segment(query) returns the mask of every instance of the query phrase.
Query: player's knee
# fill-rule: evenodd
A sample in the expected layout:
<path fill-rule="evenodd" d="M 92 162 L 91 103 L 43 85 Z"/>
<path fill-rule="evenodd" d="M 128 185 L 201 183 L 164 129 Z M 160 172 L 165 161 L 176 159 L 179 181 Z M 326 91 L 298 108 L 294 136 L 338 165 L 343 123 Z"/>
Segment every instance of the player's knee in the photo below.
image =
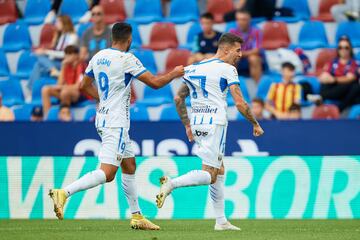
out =
<path fill-rule="evenodd" d="M 217 173 L 211 173 L 211 184 L 214 184 L 217 180 Z"/>
<path fill-rule="evenodd" d="M 107 172 L 109 173 L 106 173 L 106 182 L 112 182 L 114 180 L 116 173 L 115 171 L 115 173 L 111 172 Z"/>

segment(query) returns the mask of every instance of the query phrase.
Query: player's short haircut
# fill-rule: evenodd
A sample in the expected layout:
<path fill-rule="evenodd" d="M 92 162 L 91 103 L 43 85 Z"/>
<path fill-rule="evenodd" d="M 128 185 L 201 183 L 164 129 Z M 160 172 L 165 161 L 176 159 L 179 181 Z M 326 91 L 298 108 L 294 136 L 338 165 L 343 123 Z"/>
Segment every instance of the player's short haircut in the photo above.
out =
<path fill-rule="evenodd" d="M 78 54 L 79 52 L 79 48 L 77 46 L 73 45 L 68 45 L 64 50 L 65 54 Z"/>
<path fill-rule="evenodd" d="M 132 28 L 130 24 L 121 22 L 122 23 L 118 22 L 119 23 L 115 23 L 112 28 L 112 41 L 115 42 L 126 42 L 130 37 L 132 33 Z"/>
<path fill-rule="evenodd" d="M 261 105 L 263 108 L 265 105 L 264 101 L 260 98 L 254 98 L 252 101 L 252 103 L 257 103 Z"/>
<path fill-rule="evenodd" d="M 201 18 L 209 19 L 210 20 L 214 20 L 214 17 L 212 13 L 208 12 L 207 12 L 203 14 L 202 13 Z"/>
<path fill-rule="evenodd" d="M 292 71 L 295 71 L 295 66 L 290 62 L 284 62 L 281 67 L 283 69 L 287 68 L 288 69 Z"/>
<path fill-rule="evenodd" d="M 242 44 L 243 43 L 243 39 L 240 37 L 234 34 L 230 33 L 224 33 L 220 38 L 218 44 L 219 48 L 220 47 L 224 45 L 235 45 L 233 44 L 238 43 Z"/>

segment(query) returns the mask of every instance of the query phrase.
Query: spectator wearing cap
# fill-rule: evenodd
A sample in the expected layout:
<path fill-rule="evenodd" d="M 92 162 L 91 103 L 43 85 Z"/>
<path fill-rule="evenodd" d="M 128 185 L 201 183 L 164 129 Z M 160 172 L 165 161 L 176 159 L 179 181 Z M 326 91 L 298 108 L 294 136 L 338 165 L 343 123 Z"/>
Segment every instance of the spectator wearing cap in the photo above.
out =
<path fill-rule="evenodd" d="M 264 54 L 261 48 L 262 38 L 262 34 L 261 30 L 251 25 L 251 17 L 250 13 L 244 10 L 236 10 L 236 21 L 237 27 L 230 29 L 230 33 L 232 33 L 242 38 L 244 42 L 243 41 L 242 48 L 242 57 L 238 64 L 237 68 L 239 75 L 248 75 L 257 82 L 259 81 L 262 75 L 263 70 Z"/>
<path fill-rule="evenodd" d="M 50 98 L 55 97 L 59 99 L 62 104 L 70 106 L 71 104 L 79 101 L 82 96 L 79 89 L 79 85 L 83 75 L 85 68 L 85 64 L 80 60 L 79 53 L 79 49 L 75 46 L 71 45 L 65 48 L 65 57 L 62 63 L 61 72 L 58 81 L 57 85 L 48 86 L 42 87 L 42 101 L 44 116 L 46 116 L 51 106 Z"/>
<path fill-rule="evenodd" d="M 326 64 L 323 71 L 319 77 L 321 85 L 320 95 L 312 95 L 308 96 L 308 100 L 320 103 L 325 100 L 331 100 L 337 102 L 340 111 L 344 110 L 355 103 L 357 94 L 355 90 L 360 86 L 357 80 L 357 71 L 358 67 L 354 57 L 353 49 L 350 41 L 347 37 L 343 37 L 338 41 L 337 52 L 337 56 Z"/>
<path fill-rule="evenodd" d="M 101 5 L 97 5 L 92 8 L 91 13 L 93 26 L 92 26 L 85 31 L 81 38 L 80 45 L 80 57 L 82 60 L 87 62 L 89 60 L 99 51 L 103 49 L 107 48 L 111 46 L 111 30 L 107 26 L 105 22 L 104 15 L 104 11 Z"/>
<path fill-rule="evenodd" d="M 290 108 L 294 103 L 299 104 L 301 100 L 301 86 L 293 82 L 295 71 L 295 67 L 291 62 L 286 62 L 282 64 L 282 83 L 273 83 L 270 88 L 267 97 L 266 109 L 276 118 L 278 116 L 282 114 L 288 114 Z"/>
<path fill-rule="evenodd" d="M 33 122 L 39 122 L 43 121 L 43 110 L 41 106 L 36 106 L 32 108 L 30 120 Z"/>
<path fill-rule="evenodd" d="M 202 30 L 199 34 L 195 37 L 194 44 L 192 51 L 193 53 L 188 60 L 188 64 L 192 64 L 192 63 L 201 61 L 207 58 L 211 58 L 216 53 L 218 46 L 218 42 L 221 36 L 221 33 L 214 30 L 213 28 L 214 22 L 214 16 L 210 13 L 205 13 L 201 15 L 200 22 Z"/>
<path fill-rule="evenodd" d="M 5 106 L 2 105 L 2 94 L 0 91 L 0 121 L 14 121 L 15 119 L 15 117 L 13 111 Z"/>

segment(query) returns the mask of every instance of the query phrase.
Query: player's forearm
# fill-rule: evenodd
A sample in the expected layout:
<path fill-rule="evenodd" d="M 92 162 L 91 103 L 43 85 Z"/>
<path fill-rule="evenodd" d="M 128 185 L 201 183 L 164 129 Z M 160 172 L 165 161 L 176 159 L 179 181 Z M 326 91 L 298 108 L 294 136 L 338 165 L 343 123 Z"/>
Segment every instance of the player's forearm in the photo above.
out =
<path fill-rule="evenodd" d="M 166 74 L 161 76 L 156 76 L 152 79 L 151 84 L 152 84 L 151 87 L 155 89 L 161 88 L 162 87 L 171 82 L 173 79 L 177 77 L 175 73 L 171 72 L 170 72 Z"/>
<path fill-rule="evenodd" d="M 236 106 L 239 112 L 250 122 L 254 125 L 258 125 L 258 123 L 256 119 L 252 113 L 250 108 L 248 104 L 244 101 L 243 102 L 237 103 L 236 102 Z"/>
<path fill-rule="evenodd" d="M 175 104 L 176 106 L 177 112 L 183 125 L 186 126 L 190 124 L 190 121 L 187 112 L 186 104 L 185 103 L 185 99 L 178 96 L 176 96 L 174 100 L 175 100 Z"/>
<path fill-rule="evenodd" d="M 99 101 L 99 97 L 97 89 L 93 86 L 90 86 L 86 88 L 82 91 L 93 98 L 97 101 Z"/>

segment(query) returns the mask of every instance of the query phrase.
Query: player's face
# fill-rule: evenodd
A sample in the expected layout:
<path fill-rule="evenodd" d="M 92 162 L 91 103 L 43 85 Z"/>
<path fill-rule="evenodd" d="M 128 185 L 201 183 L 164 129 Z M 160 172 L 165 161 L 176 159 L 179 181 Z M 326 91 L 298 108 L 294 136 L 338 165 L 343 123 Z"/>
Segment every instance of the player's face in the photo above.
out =
<path fill-rule="evenodd" d="M 205 18 L 201 18 L 200 22 L 201 24 L 202 30 L 206 33 L 208 33 L 212 31 L 213 23 L 214 22 L 210 19 Z"/>
<path fill-rule="evenodd" d="M 236 66 L 242 55 L 241 46 L 241 44 L 240 43 L 236 43 L 232 46 L 229 46 L 227 54 L 228 58 L 228 63 L 232 64 L 232 65 Z"/>

